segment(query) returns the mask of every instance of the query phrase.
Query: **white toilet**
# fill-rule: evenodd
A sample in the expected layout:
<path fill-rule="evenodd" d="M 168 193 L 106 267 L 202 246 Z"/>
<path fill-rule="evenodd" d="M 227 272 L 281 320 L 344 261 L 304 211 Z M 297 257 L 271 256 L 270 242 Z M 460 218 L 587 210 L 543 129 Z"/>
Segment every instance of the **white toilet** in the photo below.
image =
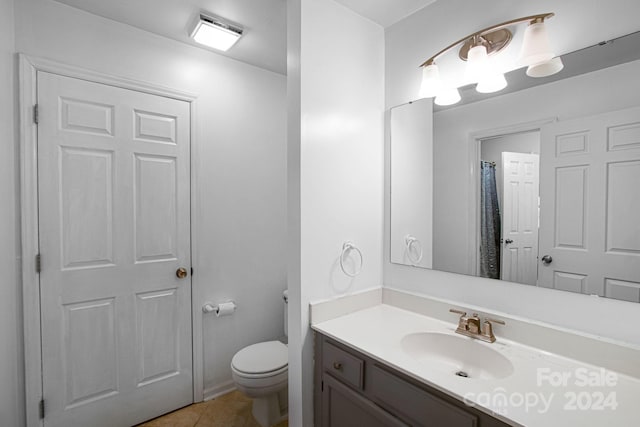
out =
<path fill-rule="evenodd" d="M 232 359 L 231 365 L 232 377 L 238 389 L 253 400 L 252 413 L 258 423 L 263 427 L 268 427 L 281 421 L 287 417 L 288 403 L 288 346 L 280 341 L 268 341 L 251 345 L 242 349 L 236 353 Z M 287 312 L 288 294 L 285 289 L 283 296 L 284 300 L 284 330 L 286 338 L 288 332 L 287 327 L 288 316 Z"/>

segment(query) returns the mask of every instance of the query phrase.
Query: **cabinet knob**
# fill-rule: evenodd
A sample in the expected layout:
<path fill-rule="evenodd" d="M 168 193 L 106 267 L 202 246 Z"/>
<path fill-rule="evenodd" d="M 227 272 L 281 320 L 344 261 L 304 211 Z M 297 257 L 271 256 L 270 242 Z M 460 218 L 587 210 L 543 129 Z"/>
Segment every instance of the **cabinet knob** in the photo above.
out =
<path fill-rule="evenodd" d="M 333 368 L 336 370 L 337 370 L 341 371 L 343 367 L 342 363 L 338 362 L 334 362 L 333 364 Z"/>

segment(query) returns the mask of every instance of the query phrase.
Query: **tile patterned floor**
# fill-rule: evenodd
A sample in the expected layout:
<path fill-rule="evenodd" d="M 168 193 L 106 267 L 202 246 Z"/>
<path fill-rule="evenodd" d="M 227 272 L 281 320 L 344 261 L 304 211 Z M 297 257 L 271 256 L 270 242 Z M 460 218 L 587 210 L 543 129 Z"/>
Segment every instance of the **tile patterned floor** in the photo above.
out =
<path fill-rule="evenodd" d="M 209 401 L 194 404 L 139 425 L 136 427 L 260 427 L 251 414 L 251 400 L 238 391 L 234 391 Z M 277 427 L 288 427 L 288 423 L 286 420 L 274 426 Z"/>

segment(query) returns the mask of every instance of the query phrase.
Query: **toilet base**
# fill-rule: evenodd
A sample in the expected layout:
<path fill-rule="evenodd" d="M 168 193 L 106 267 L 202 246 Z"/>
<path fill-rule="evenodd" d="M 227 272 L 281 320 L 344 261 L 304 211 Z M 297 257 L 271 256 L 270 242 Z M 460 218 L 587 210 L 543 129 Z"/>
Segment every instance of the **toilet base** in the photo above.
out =
<path fill-rule="evenodd" d="M 272 393 L 266 396 L 262 397 L 253 398 L 252 407 L 252 414 L 261 427 L 270 427 L 286 419 L 288 414 L 288 388 L 286 387 L 283 389 L 276 393 Z"/>

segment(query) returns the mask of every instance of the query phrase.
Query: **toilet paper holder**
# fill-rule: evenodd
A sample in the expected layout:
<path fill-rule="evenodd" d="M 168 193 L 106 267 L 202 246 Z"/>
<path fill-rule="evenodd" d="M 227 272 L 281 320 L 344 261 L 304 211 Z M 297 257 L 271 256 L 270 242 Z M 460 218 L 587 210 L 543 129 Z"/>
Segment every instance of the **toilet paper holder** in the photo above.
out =
<path fill-rule="evenodd" d="M 214 313 L 218 316 L 231 314 L 236 310 L 237 306 L 234 301 L 230 301 L 214 305 L 210 302 L 205 303 L 202 308 L 203 313 Z"/>

